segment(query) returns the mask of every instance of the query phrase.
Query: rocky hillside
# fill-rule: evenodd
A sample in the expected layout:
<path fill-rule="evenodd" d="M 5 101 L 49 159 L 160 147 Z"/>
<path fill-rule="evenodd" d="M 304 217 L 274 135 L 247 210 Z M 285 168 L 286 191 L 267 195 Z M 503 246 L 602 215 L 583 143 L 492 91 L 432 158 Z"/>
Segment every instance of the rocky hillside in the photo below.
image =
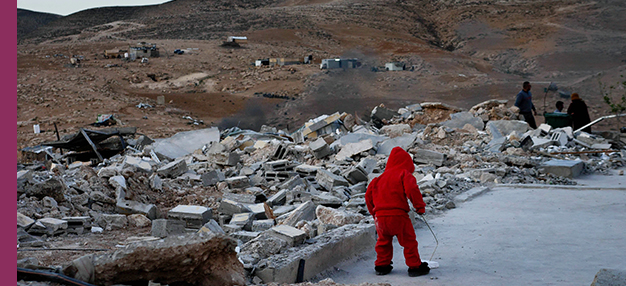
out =
<path fill-rule="evenodd" d="M 36 12 L 24 9 L 17 8 L 17 35 L 18 39 L 24 38 L 30 33 L 45 25 L 62 17 L 61 15 L 46 13 Z"/>

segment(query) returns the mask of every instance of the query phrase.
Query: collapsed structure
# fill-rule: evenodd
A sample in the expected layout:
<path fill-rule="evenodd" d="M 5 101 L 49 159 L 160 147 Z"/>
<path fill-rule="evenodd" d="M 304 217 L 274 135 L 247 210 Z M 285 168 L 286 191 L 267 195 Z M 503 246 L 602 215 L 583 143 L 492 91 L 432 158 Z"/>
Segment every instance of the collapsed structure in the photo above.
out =
<path fill-rule="evenodd" d="M 266 126 L 257 131 L 234 128 L 219 131 L 216 127 L 178 133 L 169 139 L 136 140 L 121 153 L 91 165 L 77 161 L 68 165 L 57 162 L 44 171 L 36 164 L 18 168 L 18 247 L 41 247 L 46 245 L 45 237 L 80 235 L 92 235 L 117 229 L 150 226 L 150 242 L 134 246 L 120 253 L 79 259 L 62 267 L 65 274 L 79 279 L 107 284 L 130 282 L 124 273 L 111 270 L 108 265 L 122 264 L 128 255 L 137 255 L 142 274 L 137 280 L 173 283 L 193 280 L 193 275 L 170 275 L 180 271 L 197 275 L 218 277 L 221 284 L 239 285 L 244 283 L 244 273 L 248 283 L 289 282 L 308 280 L 342 260 L 374 248 L 375 227 L 365 205 L 364 195 L 369 181 L 383 172 L 390 149 L 399 146 L 411 153 L 417 167 L 414 173 L 425 201 L 427 215 L 455 208 L 455 197 L 473 188 L 495 183 L 576 184 L 571 179 L 585 172 L 604 172 L 610 168 L 623 166 L 626 158 L 626 136 L 618 133 L 589 134 L 543 124 L 534 131 L 516 117 L 516 109 L 506 107 L 507 101 L 491 100 L 475 106 L 468 111 L 441 103 L 421 103 L 394 110 L 381 106 L 374 107 L 368 122 L 344 112 L 321 116 L 310 121 L 292 134 Z M 191 257 L 195 268 L 190 270 L 188 263 L 161 265 L 148 258 L 165 252 L 167 248 L 176 248 L 177 252 L 168 253 L 167 261 L 187 261 L 183 257 Z M 196 243 L 222 247 L 204 256 L 198 254 Z M 221 256 L 222 269 L 206 259 Z M 52 146 L 61 147 L 75 139 L 69 139 Z M 86 260 L 91 271 L 79 270 Z M 216 273 L 228 268 L 228 275 Z M 208 282 L 197 282 L 201 285 L 213 285 Z"/>

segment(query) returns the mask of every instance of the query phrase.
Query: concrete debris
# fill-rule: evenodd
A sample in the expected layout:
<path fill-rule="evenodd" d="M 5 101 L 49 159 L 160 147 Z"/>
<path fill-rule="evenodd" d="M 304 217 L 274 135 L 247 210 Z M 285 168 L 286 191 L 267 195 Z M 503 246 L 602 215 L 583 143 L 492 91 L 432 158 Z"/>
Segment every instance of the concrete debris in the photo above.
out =
<path fill-rule="evenodd" d="M 235 250 L 236 241 L 223 235 L 207 234 L 202 233 L 188 236 L 184 239 L 174 238 L 168 238 L 161 240 L 135 243 L 111 253 L 84 256 L 75 260 L 62 270 L 65 275 L 90 283 L 98 285 L 129 284 L 142 282 L 147 285 L 149 281 L 158 281 L 162 284 L 190 283 L 201 286 L 216 285 L 245 285 L 243 266 L 237 259 Z"/>
<path fill-rule="evenodd" d="M 595 276 L 593 282 L 592 280 L 591 286 L 605 286 L 622 285 L 626 285 L 626 270 L 608 269 L 601 269 Z"/>
<path fill-rule="evenodd" d="M 380 106 L 373 108 L 369 123 L 346 113 L 323 115 L 309 121 L 293 133 L 266 126 L 259 132 L 234 128 L 223 130 L 212 128 L 183 132 L 154 142 L 136 143 L 122 153 L 93 163 L 64 160 L 60 155 L 52 162 L 17 164 L 17 209 L 18 243 L 22 246 L 45 246 L 45 236 L 65 237 L 117 230 L 122 232 L 151 227 L 151 236 L 159 238 L 196 234 L 224 244 L 218 247 L 201 239 L 155 242 L 143 250 L 133 248 L 139 258 L 137 265 L 126 265 L 131 258 L 107 256 L 108 262 L 121 261 L 126 268 L 113 272 L 94 272 L 84 279 L 107 284 L 159 279 L 160 283 L 195 280 L 199 277 L 223 277 L 236 268 L 235 276 L 266 282 L 294 282 L 300 259 L 306 259 L 305 280 L 332 266 L 343 258 L 373 247 L 375 240 L 373 223 L 368 213 L 364 198 L 368 182 L 383 172 L 391 149 L 399 146 L 411 153 L 416 167 L 413 175 L 419 184 L 429 214 L 440 214 L 486 191 L 485 184 L 577 184 L 571 179 L 586 173 L 605 173 L 626 164 L 626 137 L 618 133 L 574 133 L 571 127 L 557 128 L 544 124 L 532 131 L 525 122 L 517 120 L 517 113 L 503 101 L 486 101 L 465 112 L 458 108 L 441 103 L 412 104 L 396 111 Z M 160 250 L 167 253 L 147 266 L 148 254 Z M 194 251 L 189 257 L 193 263 L 182 262 L 183 251 Z M 207 251 L 222 255 L 198 261 Z M 110 271 L 112 264 L 96 264 L 103 271 Z M 230 247 L 238 242 L 242 248 L 238 255 Z M 132 269 L 149 269 L 136 272 L 132 281 L 128 280 Z M 440 117 L 428 120 L 428 113 L 435 111 Z M 212 245 L 213 249 L 199 249 L 200 245 Z M 182 274 L 171 275 L 172 268 L 180 270 Z M 201 273 L 190 278 L 188 270 Z M 177 242 L 181 249 L 171 250 Z M 195 284 L 202 285 L 209 283 L 203 280 Z M 224 268 L 226 272 L 212 272 Z"/>

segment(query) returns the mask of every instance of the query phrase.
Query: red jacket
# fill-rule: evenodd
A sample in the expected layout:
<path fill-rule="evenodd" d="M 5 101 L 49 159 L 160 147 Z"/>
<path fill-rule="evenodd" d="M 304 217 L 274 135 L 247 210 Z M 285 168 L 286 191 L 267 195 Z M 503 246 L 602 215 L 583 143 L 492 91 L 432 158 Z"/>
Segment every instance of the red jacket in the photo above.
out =
<path fill-rule="evenodd" d="M 374 217 L 379 216 L 383 216 L 406 215 L 410 210 L 407 199 L 409 199 L 418 213 L 422 215 L 425 211 L 425 204 L 415 178 L 412 174 L 414 170 L 414 164 L 409 154 L 400 147 L 396 147 L 392 149 L 385 170 L 380 176 L 372 180 L 367 189 L 365 196 L 366 203 L 369 211 Z"/>

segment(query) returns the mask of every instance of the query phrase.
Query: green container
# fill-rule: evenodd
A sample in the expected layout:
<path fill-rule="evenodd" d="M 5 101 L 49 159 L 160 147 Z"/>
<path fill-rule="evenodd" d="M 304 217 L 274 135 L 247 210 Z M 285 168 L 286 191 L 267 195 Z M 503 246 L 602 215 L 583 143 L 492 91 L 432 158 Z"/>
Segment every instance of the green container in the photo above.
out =
<path fill-rule="evenodd" d="M 571 118 L 568 114 L 564 113 L 544 113 L 545 120 L 546 124 L 550 125 L 553 128 L 557 128 L 571 126 Z"/>

